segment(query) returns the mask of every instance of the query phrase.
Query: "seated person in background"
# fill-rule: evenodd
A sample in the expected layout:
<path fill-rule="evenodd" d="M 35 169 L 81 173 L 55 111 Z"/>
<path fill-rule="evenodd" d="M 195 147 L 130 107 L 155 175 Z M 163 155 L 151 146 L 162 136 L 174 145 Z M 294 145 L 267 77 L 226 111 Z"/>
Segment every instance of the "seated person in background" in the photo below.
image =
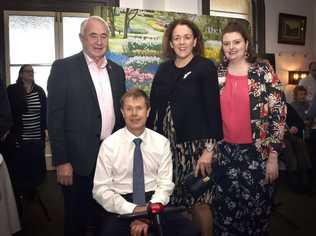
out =
<path fill-rule="evenodd" d="M 316 107 L 316 99 L 313 106 L 313 102 L 310 103 L 307 99 L 308 92 L 306 87 L 300 86 L 300 85 L 295 87 L 294 92 L 294 100 L 291 104 L 293 107 L 304 121 L 305 125 L 305 130 L 304 137 L 306 140 L 307 146 L 309 150 L 311 162 L 312 164 L 313 180 L 312 189 L 315 193 L 316 189 L 316 134 L 316 116 L 312 114 L 312 110 L 316 110 L 316 109 L 312 107 Z"/>
<path fill-rule="evenodd" d="M 96 200 L 107 212 L 104 211 L 101 218 L 100 235 L 104 236 L 108 235 L 133 236 L 148 235 L 150 221 L 146 219 L 127 220 L 118 218 L 116 214 L 124 214 L 141 212 L 146 211 L 146 205 L 148 202 L 155 203 L 160 203 L 167 205 L 174 186 L 172 179 L 172 158 L 169 141 L 161 135 L 145 127 L 146 122 L 150 109 L 149 101 L 146 95 L 142 90 L 136 89 L 131 89 L 122 96 L 121 101 L 121 109 L 126 125 L 126 127 L 119 130 L 104 140 L 101 145 L 97 161 L 94 180 L 93 195 Z M 180 214 L 172 214 L 169 218 L 167 214 L 162 217 L 162 226 L 164 234 L 172 236 L 177 235 L 200 235 L 189 221 L 189 220 Z M 136 169 L 140 170 L 140 174 L 136 176 Z M 138 165 L 141 160 L 140 167 Z"/>
<path fill-rule="evenodd" d="M 310 157 L 303 139 L 304 122 L 296 111 L 291 105 L 287 103 L 287 114 L 286 123 L 287 129 L 285 133 L 284 140 L 285 146 L 283 159 L 287 168 L 289 180 L 289 184 L 290 184 L 294 191 L 301 192 L 308 190 L 310 186 L 310 180 L 311 166 Z"/>
<path fill-rule="evenodd" d="M 306 88 L 300 85 L 297 85 L 294 89 L 293 94 L 294 100 L 291 104 L 291 105 L 296 111 L 303 121 L 306 121 L 307 119 L 307 114 L 310 105 L 308 101 L 306 100 L 307 92 Z"/>

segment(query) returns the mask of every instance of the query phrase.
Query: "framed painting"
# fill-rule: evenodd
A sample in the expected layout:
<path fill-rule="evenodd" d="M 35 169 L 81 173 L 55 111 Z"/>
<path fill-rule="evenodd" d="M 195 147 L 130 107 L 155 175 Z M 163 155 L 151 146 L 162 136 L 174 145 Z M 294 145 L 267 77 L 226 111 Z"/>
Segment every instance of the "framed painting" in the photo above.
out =
<path fill-rule="evenodd" d="M 301 16 L 288 14 L 280 13 L 279 16 L 279 24 L 278 39 L 278 43 L 291 44 L 301 45 L 305 45 L 306 26 L 306 22 L 307 20 L 305 16 Z"/>

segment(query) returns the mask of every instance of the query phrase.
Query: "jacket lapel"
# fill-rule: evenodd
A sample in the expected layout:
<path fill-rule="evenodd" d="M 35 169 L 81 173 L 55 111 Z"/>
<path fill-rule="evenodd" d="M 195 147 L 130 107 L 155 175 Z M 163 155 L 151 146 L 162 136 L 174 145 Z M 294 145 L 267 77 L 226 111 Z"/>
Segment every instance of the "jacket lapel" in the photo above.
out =
<path fill-rule="evenodd" d="M 116 102 L 120 100 L 121 99 L 114 96 L 118 96 L 117 92 L 114 91 L 118 91 L 117 84 L 117 82 L 115 78 L 117 78 L 117 75 L 116 77 L 115 72 L 112 67 L 112 62 L 108 59 L 107 58 L 108 63 L 107 63 L 106 67 L 109 77 L 111 87 L 112 95 L 113 102 L 115 111 L 119 108 L 119 104 Z"/>
<path fill-rule="evenodd" d="M 97 96 L 95 87 L 93 83 L 92 79 L 87 63 L 83 53 L 81 51 L 79 59 L 79 66 L 78 70 L 81 70 L 81 77 L 87 82 L 92 96 L 94 101 L 95 101 L 97 106 L 99 107 L 99 104 Z"/>

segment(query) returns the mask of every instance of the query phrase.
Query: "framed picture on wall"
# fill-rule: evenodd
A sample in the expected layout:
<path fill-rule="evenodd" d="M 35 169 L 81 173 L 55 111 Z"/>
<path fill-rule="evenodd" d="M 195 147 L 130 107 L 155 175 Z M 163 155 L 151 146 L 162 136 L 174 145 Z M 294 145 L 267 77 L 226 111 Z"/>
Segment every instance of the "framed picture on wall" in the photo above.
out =
<path fill-rule="evenodd" d="M 282 13 L 280 13 L 279 16 L 279 24 L 278 39 L 278 43 L 291 44 L 301 45 L 305 45 L 306 24 L 306 20 L 307 21 L 305 16 L 301 16 Z"/>

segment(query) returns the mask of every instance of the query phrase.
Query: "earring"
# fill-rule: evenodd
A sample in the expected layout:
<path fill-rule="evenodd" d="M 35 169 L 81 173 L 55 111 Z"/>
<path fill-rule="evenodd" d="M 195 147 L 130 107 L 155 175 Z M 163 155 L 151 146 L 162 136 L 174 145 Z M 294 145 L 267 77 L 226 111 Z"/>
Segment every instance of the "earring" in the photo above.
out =
<path fill-rule="evenodd" d="M 250 55 L 248 51 L 245 51 L 245 54 L 244 54 L 246 58 L 249 58 Z"/>

